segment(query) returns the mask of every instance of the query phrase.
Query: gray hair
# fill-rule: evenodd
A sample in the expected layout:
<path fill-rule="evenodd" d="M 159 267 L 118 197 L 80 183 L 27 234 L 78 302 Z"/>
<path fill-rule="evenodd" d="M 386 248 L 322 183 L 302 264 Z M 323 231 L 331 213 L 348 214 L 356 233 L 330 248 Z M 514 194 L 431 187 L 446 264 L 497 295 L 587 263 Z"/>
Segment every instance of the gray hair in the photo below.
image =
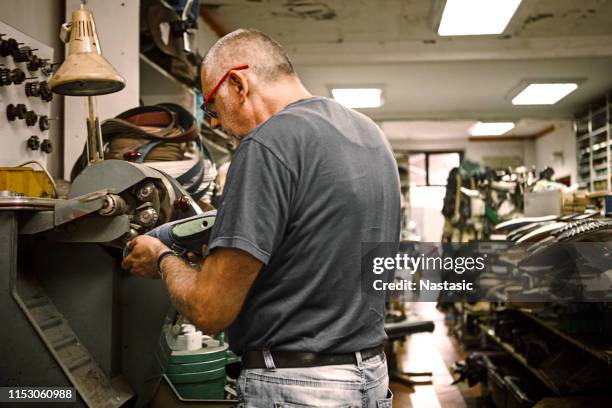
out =
<path fill-rule="evenodd" d="M 202 67 L 206 67 L 208 74 L 216 77 L 235 66 L 248 63 L 250 69 L 259 77 L 266 81 L 271 81 L 282 75 L 295 75 L 295 70 L 285 51 L 280 44 L 262 32 L 254 29 L 238 29 L 219 39 L 207 52 L 202 63 Z"/>

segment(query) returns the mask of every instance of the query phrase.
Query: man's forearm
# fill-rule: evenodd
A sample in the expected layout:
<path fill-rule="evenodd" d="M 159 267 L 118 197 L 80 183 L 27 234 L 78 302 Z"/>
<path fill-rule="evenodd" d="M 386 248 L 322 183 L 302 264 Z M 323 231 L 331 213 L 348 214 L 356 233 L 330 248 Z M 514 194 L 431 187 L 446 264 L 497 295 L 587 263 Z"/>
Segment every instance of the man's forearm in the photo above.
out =
<path fill-rule="evenodd" d="M 199 270 L 192 267 L 182 259 L 178 257 L 166 257 L 162 262 L 161 269 L 162 267 L 165 282 L 167 286 L 169 294 L 179 312 L 189 319 L 192 323 L 196 324 L 201 317 L 197 310 L 202 306 L 197 303 L 205 301 L 199 298 L 195 292 L 197 291 L 197 281 Z"/>
<path fill-rule="evenodd" d="M 195 269 L 178 257 L 167 257 L 163 259 L 161 266 L 169 293 L 179 311 L 193 323 L 208 334 L 214 334 L 223 330 L 233 322 L 240 311 L 250 288 L 262 267 L 262 263 L 244 251 L 232 248 L 218 248 L 205 259 L 201 270 Z"/>

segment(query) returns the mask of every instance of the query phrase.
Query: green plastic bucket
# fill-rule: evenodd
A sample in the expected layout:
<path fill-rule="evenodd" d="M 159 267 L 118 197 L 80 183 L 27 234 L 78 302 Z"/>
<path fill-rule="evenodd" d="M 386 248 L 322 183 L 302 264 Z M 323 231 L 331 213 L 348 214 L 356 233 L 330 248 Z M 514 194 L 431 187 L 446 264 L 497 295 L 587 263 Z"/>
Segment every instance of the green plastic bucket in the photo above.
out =
<path fill-rule="evenodd" d="M 176 364 L 172 363 L 168 364 L 166 372 L 168 375 L 181 374 L 195 373 L 224 368 L 227 362 L 227 358 L 223 358 L 215 360 L 190 363 Z"/>
<path fill-rule="evenodd" d="M 213 399 L 217 400 L 224 399 L 226 378 L 225 366 L 228 362 L 229 346 L 222 341 L 208 339 L 203 342 L 201 349 L 190 351 L 172 351 L 166 371 L 167 378 L 171 382 L 182 399 Z"/>
<path fill-rule="evenodd" d="M 224 399 L 225 395 L 225 383 L 226 379 L 225 368 L 222 368 L 198 373 L 178 374 L 167 374 L 168 379 L 170 380 L 181 397 L 185 399 Z"/>

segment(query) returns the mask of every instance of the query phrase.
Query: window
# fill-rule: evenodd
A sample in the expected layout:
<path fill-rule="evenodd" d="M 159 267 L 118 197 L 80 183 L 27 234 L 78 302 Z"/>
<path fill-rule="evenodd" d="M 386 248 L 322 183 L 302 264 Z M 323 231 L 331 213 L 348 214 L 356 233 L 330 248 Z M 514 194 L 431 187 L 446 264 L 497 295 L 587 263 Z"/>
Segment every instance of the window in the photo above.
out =
<path fill-rule="evenodd" d="M 411 186 L 418 186 L 427 185 L 427 179 L 426 156 L 425 152 L 418 154 L 411 154 L 409 157 L 409 180 Z"/>
<path fill-rule="evenodd" d="M 455 167 L 459 167 L 462 156 L 461 152 L 424 152 L 422 153 L 410 153 L 409 158 L 409 178 L 411 186 L 446 186 L 449 172 Z"/>

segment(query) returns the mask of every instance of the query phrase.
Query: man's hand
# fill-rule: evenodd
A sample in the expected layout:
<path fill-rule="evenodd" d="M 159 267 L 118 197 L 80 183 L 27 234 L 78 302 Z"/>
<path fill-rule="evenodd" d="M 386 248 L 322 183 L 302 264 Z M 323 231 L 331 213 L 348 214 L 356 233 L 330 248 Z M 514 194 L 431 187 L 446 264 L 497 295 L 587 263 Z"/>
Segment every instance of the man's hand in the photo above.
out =
<path fill-rule="evenodd" d="M 141 235 L 128 242 L 127 246 L 130 250 L 129 255 L 122 261 L 122 268 L 136 275 L 147 278 L 160 278 L 157 269 L 157 260 L 160 254 L 170 249 L 156 238 L 144 235 Z"/>

